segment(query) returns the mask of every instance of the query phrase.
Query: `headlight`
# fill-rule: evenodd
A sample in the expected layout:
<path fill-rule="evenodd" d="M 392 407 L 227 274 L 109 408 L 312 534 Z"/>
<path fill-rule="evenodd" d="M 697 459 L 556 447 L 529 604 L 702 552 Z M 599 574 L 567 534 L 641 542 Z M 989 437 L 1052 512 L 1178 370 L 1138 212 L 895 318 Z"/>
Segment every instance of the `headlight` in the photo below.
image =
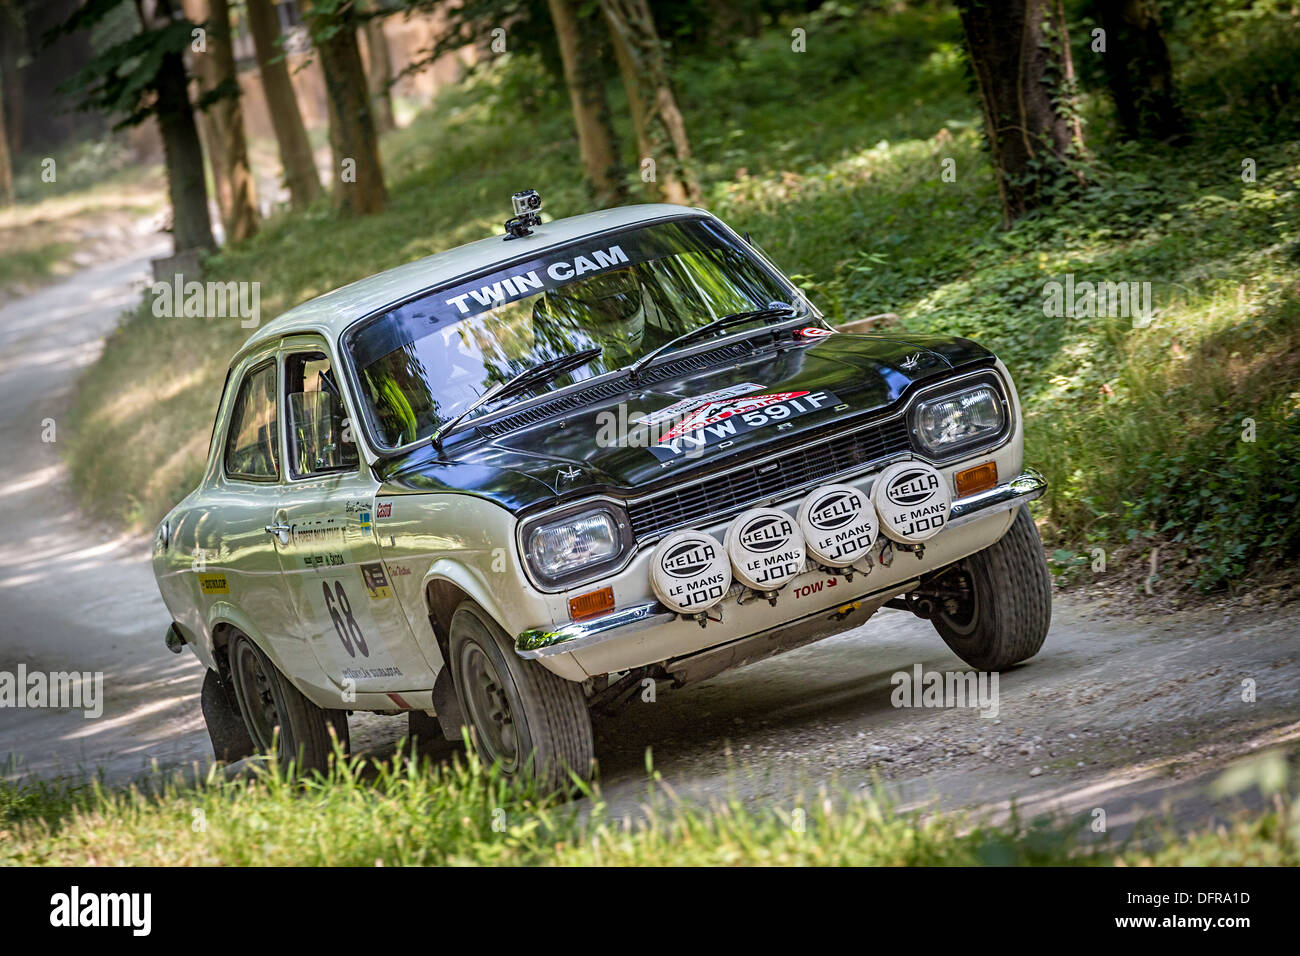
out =
<path fill-rule="evenodd" d="M 614 506 L 602 506 L 577 512 L 526 528 L 524 540 L 525 552 L 531 569 L 544 584 L 553 585 L 582 572 L 587 572 L 617 561 L 623 550 L 627 521 Z"/>
<path fill-rule="evenodd" d="M 935 457 L 945 457 L 958 450 L 991 441 L 1001 433 L 1007 421 L 1005 407 L 999 392 L 991 385 L 982 384 L 948 395 L 918 403 L 913 412 L 913 433 L 921 450 Z"/>

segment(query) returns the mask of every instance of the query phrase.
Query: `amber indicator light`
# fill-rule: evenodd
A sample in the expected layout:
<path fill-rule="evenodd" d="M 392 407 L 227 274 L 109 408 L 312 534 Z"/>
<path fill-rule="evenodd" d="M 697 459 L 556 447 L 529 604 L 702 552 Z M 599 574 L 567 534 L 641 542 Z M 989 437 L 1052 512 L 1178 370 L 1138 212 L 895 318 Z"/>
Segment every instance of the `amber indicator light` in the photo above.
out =
<path fill-rule="evenodd" d="M 607 587 L 572 598 L 569 602 L 569 610 L 570 616 L 573 621 L 585 620 L 614 609 L 614 597 L 612 587 Z"/>
<path fill-rule="evenodd" d="M 987 462 L 980 465 L 958 472 L 955 476 L 957 497 L 964 497 L 984 491 L 996 486 L 998 478 L 996 462 Z"/>

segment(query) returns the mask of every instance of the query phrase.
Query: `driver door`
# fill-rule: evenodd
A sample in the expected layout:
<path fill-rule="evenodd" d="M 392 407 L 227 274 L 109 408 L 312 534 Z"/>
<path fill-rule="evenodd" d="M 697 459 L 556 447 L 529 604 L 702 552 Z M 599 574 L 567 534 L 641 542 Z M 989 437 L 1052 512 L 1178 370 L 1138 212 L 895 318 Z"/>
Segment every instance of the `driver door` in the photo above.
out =
<path fill-rule="evenodd" d="M 281 354 L 286 462 L 284 493 L 272 519 L 280 567 L 302 635 L 328 677 L 344 691 L 385 693 L 432 687 L 435 675 L 413 636 L 381 555 L 373 521 L 377 481 L 361 463 L 347 426 L 347 414 L 334 366 L 323 342 L 299 339 L 289 341 Z"/>

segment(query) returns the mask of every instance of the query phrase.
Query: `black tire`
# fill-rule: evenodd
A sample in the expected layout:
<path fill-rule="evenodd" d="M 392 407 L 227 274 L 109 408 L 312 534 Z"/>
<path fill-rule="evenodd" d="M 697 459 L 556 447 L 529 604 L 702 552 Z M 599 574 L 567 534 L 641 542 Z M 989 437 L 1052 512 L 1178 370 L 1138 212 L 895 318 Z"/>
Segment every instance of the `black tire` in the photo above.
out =
<path fill-rule="evenodd" d="M 244 722 L 232 689 L 228 683 L 223 683 L 217 670 L 208 669 L 205 674 L 201 694 L 201 708 L 216 759 L 226 763 L 232 763 L 254 753 L 255 747 Z"/>
<path fill-rule="evenodd" d="M 980 670 L 999 671 L 1036 655 L 1044 642 L 1051 622 L 1051 578 L 1038 532 L 1026 508 L 1022 505 L 1007 533 L 997 543 L 960 561 L 941 576 L 945 584 L 965 596 L 959 600 L 941 601 L 931 621 L 941 637 L 964 662 Z"/>
<path fill-rule="evenodd" d="M 269 753 L 274 745 L 282 767 L 294 765 L 299 772 L 326 771 L 333 753 L 331 729 L 338 735 L 345 754 L 349 747 L 346 712 L 321 708 L 308 699 L 279 672 L 260 648 L 243 634 L 236 634 L 229 644 L 229 658 L 233 685 L 240 712 L 254 747 L 261 753 Z"/>
<path fill-rule="evenodd" d="M 468 599 L 460 604 L 453 616 L 449 631 L 450 665 L 460 707 L 476 749 L 485 763 L 496 765 L 506 777 L 534 780 L 544 790 L 566 789 L 572 782 L 570 772 L 587 781 L 591 776 L 594 752 L 592 725 L 580 684 L 559 678 L 534 661 L 518 658 L 507 636 L 483 609 Z"/>

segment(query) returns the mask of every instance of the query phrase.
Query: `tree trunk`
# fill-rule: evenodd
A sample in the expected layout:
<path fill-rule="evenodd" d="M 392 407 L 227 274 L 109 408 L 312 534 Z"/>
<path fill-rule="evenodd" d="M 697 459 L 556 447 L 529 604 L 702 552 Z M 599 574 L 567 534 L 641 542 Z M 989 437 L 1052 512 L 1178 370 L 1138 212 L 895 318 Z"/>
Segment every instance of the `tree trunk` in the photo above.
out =
<path fill-rule="evenodd" d="M 278 17 L 272 0 L 246 0 L 248 22 L 253 38 L 262 83 L 281 158 L 285 183 L 290 193 L 292 206 L 303 208 L 321 195 L 321 185 L 312 150 L 280 43 L 281 33 Z"/>
<path fill-rule="evenodd" d="M 10 206 L 14 200 L 14 192 L 13 171 L 7 129 L 5 119 L 4 96 L 5 87 L 3 74 L 0 74 L 0 207 Z"/>
<path fill-rule="evenodd" d="M 737 40 L 742 37 L 757 37 L 762 32 L 762 6 L 759 0 L 710 0 L 706 7 L 709 19 L 708 34 L 710 45 L 713 49 L 730 50 L 735 46 Z"/>
<path fill-rule="evenodd" d="M 627 97 L 641 160 L 642 178 L 651 184 L 651 193 L 666 201 L 684 204 L 698 203 L 701 195 L 692 170 L 690 149 L 684 122 L 671 88 L 662 44 L 658 36 L 647 0 L 599 0 L 607 22 Z"/>
<path fill-rule="evenodd" d="M 181 53 L 169 53 L 163 57 L 157 78 L 156 113 L 163 143 L 173 217 L 173 244 L 175 253 L 196 249 L 211 250 L 215 248 L 211 228 L 202 152 L 188 92 L 188 78 Z M 161 29 L 172 19 L 173 9 L 170 0 L 135 0 L 138 16 L 146 29 Z"/>
<path fill-rule="evenodd" d="M 616 205 L 626 200 L 627 192 L 619 162 L 620 152 L 606 93 L 609 34 L 599 14 L 581 16 L 574 0 L 547 0 L 555 28 L 579 142 L 580 157 L 591 197 L 598 207 Z"/>
<path fill-rule="evenodd" d="M 326 84 L 330 123 L 330 140 L 334 159 L 333 192 L 336 209 L 345 216 L 361 216 L 382 211 L 387 200 L 368 88 L 357 41 L 357 26 L 354 8 L 347 4 L 330 13 L 321 13 L 308 4 L 306 8 L 314 44 L 319 55 Z"/>
<path fill-rule="evenodd" d="M 1101 27 L 1105 30 L 1106 52 L 1102 54 L 1110 90 L 1124 134 L 1129 139 L 1177 140 L 1186 134 L 1185 119 L 1176 100 L 1171 61 L 1162 28 L 1158 4 L 1153 0 L 1096 0 L 1095 11 Z"/>
<path fill-rule="evenodd" d="M 182 0 L 186 16 L 194 23 L 206 26 L 206 52 L 192 54 L 194 71 L 201 95 L 233 84 L 235 92 L 211 104 L 205 112 L 209 154 L 227 243 L 244 241 L 256 233 L 259 219 L 255 185 L 249 161 L 233 51 L 228 0 Z"/>
<path fill-rule="evenodd" d="M 392 74 L 390 55 L 381 17 L 374 16 L 366 19 L 364 28 L 368 57 L 368 83 L 373 107 L 376 126 L 380 133 L 396 129 L 390 85 Z M 373 0 L 367 4 L 368 10 L 375 11 L 379 5 Z"/>
<path fill-rule="evenodd" d="M 1067 174 L 1082 182 L 1083 175 L 1079 164 L 1086 156 L 1074 92 L 1074 74 L 1060 1 L 1044 0 L 959 0 L 958 6 L 964 30 L 969 58 L 976 78 L 984 114 L 985 130 L 1003 209 L 1004 226 L 1052 200 L 1053 188 Z"/>
<path fill-rule="evenodd" d="M 24 103 L 23 90 L 24 85 L 23 64 L 27 57 L 23 9 L 17 0 L 0 0 L 0 86 L 3 90 L 3 100 L 0 104 L 6 118 L 4 126 L 0 130 L 7 130 L 8 136 L 7 141 L 10 157 L 22 150 L 23 112 Z"/>

